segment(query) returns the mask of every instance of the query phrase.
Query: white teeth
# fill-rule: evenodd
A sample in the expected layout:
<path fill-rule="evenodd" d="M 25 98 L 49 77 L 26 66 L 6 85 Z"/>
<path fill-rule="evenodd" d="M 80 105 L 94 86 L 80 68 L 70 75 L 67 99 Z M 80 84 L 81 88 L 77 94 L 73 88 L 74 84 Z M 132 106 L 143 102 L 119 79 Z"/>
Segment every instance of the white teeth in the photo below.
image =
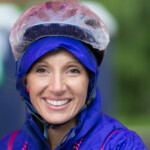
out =
<path fill-rule="evenodd" d="M 45 98 L 46 102 L 47 102 L 52 105 L 56 106 L 60 106 L 65 104 L 69 102 L 69 100 L 58 100 L 58 101 L 46 99 Z"/>

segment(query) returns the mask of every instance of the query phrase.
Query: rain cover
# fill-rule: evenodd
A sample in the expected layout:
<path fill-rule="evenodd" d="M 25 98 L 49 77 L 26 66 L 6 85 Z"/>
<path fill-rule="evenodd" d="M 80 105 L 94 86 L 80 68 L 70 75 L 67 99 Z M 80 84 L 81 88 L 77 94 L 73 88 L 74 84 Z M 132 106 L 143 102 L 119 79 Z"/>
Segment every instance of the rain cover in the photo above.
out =
<path fill-rule="evenodd" d="M 12 29 L 10 36 L 10 42 L 15 59 L 17 60 L 21 53 L 26 50 L 29 45 L 35 41 L 41 38 L 49 36 L 65 36 L 74 38 L 82 41 L 86 43 L 91 45 L 94 49 L 101 50 L 105 50 L 109 42 L 109 34 L 107 28 L 101 19 L 86 6 L 80 2 L 78 1 L 60 1 L 56 2 L 47 2 L 38 4 L 27 9 L 20 17 L 17 21 Z"/>

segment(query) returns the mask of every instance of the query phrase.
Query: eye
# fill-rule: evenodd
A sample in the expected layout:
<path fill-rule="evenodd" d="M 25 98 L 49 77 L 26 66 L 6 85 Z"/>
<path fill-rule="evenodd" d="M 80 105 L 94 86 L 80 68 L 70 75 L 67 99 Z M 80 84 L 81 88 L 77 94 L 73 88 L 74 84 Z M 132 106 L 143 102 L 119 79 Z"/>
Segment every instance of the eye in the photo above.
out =
<path fill-rule="evenodd" d="M 45 73 L 46 71 L 46 69 L 44 68 L 39 68 L 35 71 L 38 73 Z"/>
<path fill-rule="evenodd" d="M 74 69 L 70 69 L 70 73 L 77 74 L 81 73 L 80 72 L 79 69 L 73 68 Z"/>

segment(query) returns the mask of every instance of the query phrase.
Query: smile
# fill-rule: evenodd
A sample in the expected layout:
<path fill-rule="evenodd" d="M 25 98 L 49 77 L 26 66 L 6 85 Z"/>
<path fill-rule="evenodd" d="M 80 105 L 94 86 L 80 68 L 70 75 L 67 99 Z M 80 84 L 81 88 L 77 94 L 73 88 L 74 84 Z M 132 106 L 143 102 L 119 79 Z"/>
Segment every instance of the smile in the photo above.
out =
<path fill-rule="evenodd" d="M 46 102 L 54 106 L 61 106 L 66 104 L 70 102 L 70 99 L 60 100 L 55 100 L 45 99 Z"/>

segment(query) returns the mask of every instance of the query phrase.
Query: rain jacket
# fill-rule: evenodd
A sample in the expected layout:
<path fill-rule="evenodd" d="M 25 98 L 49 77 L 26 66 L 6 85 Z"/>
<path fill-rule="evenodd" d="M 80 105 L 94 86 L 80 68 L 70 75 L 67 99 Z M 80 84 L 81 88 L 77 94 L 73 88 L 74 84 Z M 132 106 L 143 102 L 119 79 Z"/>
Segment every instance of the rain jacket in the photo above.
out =
<path fill-rule="evenodd" d="M 72 150 L 75 143 L 79 141 L 83 138 L 83 142 L 81 144 L 79 149 L 84 150 L 133 150 L 137 149 L 142 150 L 147 150 L 147 149 L 141 138 L 134 132 L 129 130 L 118 121 L 115 119 L 100 112 L 100 108 L 101 102 L 99 92 L 97 88 L 97 96 L 91 104 L 91 105 L 81 112 L 82 113 L 78 115 L 78 123 L 76 127 L 70 129 L 69 133 L 66 136 L 66 140 L 59 145 L 59 146 L 54 149 L 57 150 Z M 34 119 L 31 115 L 29 115 L 21 129 L 9 134 L 2 139 L 0 141 L 0 150 L 7 150 L 8 147 L 13 150 L 22 150 L 25 144 L 27 146 L 27 150 L 49 150 L 48 146 L 42 132 L 41 132 Z"/>

